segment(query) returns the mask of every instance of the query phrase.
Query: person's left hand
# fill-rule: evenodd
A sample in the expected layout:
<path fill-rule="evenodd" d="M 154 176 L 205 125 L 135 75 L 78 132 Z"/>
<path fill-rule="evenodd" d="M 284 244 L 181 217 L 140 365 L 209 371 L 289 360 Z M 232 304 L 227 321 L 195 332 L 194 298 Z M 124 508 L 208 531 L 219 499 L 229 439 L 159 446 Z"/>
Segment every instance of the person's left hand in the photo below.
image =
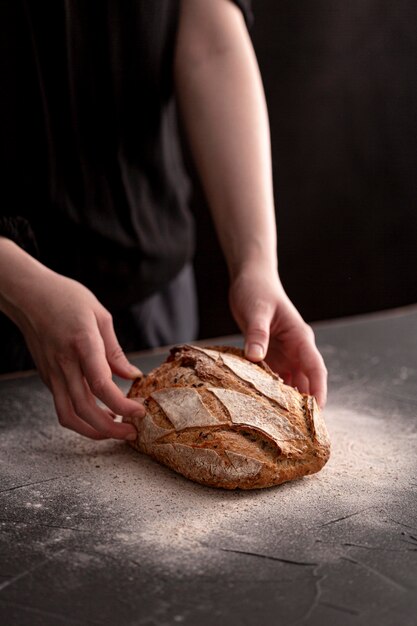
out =
<path fill-rule="evenodd" d="M 300 392 L 307 393 L 315 396 L 321 409 L 325 406 L 327 394 L 327 371 L 322 357 L 315 344 L 314 332 L 309 325 L 304 322 L 301 316 L 287 296 L 276 273 L 255 268 L 243 271 L 233 279 L 230 289 L 230 304 L 232 312 L 245 338 L 245 357 L 254 362 L 264 359 L 270 366 L 288 384 L 298 388 Z"/>

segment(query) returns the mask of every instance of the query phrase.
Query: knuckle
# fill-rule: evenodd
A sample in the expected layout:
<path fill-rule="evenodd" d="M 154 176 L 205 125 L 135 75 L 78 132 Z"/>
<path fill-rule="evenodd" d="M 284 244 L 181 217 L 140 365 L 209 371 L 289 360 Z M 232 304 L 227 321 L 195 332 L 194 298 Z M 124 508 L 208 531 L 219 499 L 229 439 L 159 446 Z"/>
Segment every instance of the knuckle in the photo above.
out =
<path fill-rule="evenodd" d="M 318 350 L 317 349 L 318 360 L 318 364 L 317 368 L 319 372 L 326 376 L 327 376 L 328 371 L 326 365 L 322 356 Z"/>
<path fill-rule="evenodd" d="M 322 361 L 319 362 L 319 363 L 310 368 L 307 372 L 309 376 L 317 376 L 321 378 L 326 378 L 328 374 L 327 368 L 326 367 Z"/>
<path fill-rule="evenodd" d="M 122 348 L 118 343 L 110 352 L 109 356 L 111 360 L 124 360 L 126 359 L 125 354 Z"/>
<path fill-rule="evenodd" d="M 86 413 L 85 408 L 81 400 L 77 398 L 73 398 L 72 401 L 73 406 L 75 414 L 80 418 L 84 418 L 85 414 Z"/>
<path fill-rule="evenodd" d="M 93 398 L 89 398 L 81 394 L 73 393 L 71 397 L 71 401 L 72 405 L 75 415 L 79 417 L 84 420 L 88 420 L 88 417 L 95 408 L 95 403 Z"/>
<path fill-rule="evenodd" d="M 99 397 L 106 391 L 108 383 L 108 379 L 103 377 L 99 377 L 92 380 L 89 384 L 90 388 L 94 395 Z"/>
<path fill-rule="evenodd" d="M 255 325 L 253 325 L 248 328 L 248 333 L 251 337 L 255 337 L 259 339 L 265 340 L 268 338 L 269 334 L 267 329 L 263 326 L 259 324 Z"/>
<path fill-rule="evenodd" d="M 76 331 L 72 336 L 70 340 L 69 345 L 71 350 L 77 353 L 82 354 L 89 352 L 92 341 L 91 333 L 87 330 L 81 329 L 83 330 Z"/>
<path fill-rule="evenodd" d="M 70 428 L 70 425 L 71 421 L 68 415 L 62 412 L 57 412 L 58 420 L 59 424 L 63 427 L 66 428 Z"/>
<path fill-rule="evenodd" d="M 314 342 L 315 340 L 315 334 L 311 326 L 307 324 L 305 324 L 304 329 L 305 336 L 308 341 Z"/>
<path fill-rule="evenodd" d="M 58 366 L 65 367 L 69 363 L 73 361 L 72 351 L 68 346 L 60 345 L 57 349 L 54 355 L 54 360 Z"/>
<path fill-rule="evenodd" d="M 113 317 L 111 313 L 106 309 L 103 308 L 100 314 L 100 317 L 103 323 L 110 325 L 113 325 Z"/>

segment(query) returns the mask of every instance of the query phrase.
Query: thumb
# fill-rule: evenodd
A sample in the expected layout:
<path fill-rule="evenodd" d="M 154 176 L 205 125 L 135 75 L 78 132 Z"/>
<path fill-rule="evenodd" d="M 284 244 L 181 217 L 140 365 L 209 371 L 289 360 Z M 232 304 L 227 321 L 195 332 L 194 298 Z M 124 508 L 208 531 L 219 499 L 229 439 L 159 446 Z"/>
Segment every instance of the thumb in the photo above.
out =
<path fill-rule="evenodd" d="M 244 352 L 247 359 L 256 362 L 263 360 L 267 353 L 269 343 L 270 329 L 270 319 L 268 315 L 264 313 L 258 313 L 249 320 L 244 333 L 245 337 L 245 345 Z"/>
<path fill-rule="evenodd" d="M 104 344 L 107 360 L 113 373 L 125 379 L 135 379 L 143 376 L 143 373 L 135 366 L 130 363 L 127 358 L 116 337 L 111 316 L 106 317 L 104 320 L 97 320 Z"/>

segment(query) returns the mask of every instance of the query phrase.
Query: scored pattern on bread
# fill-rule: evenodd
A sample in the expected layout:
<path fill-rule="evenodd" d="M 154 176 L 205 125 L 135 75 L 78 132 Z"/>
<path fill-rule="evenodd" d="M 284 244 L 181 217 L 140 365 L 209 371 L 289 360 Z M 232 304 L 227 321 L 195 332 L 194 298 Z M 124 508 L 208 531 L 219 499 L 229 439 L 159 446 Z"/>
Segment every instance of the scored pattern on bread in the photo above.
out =
<path fill-rule="evenodd" d="M 297 439 L 301 439 L 306 440 L 306 436 L 302 434 L 294 424 L 292 424 L 288 417 L 281 414 L 273 407 L 265 405 L 257 398 L 253 398 L 247 394 L 243 394 L 234 390 L 210 388 L 209 390 L 221 401 L 223 405 L 228 411 L 232 422 L 237 425 L 242 426 L 247 425 L 256 429 L 271 437 L 275 442 L 279 442 Z"/>
<path fill-rule="evenodd" d="M 214 486 L 223 486 L 224 477 L 227 476 L 228 482 L 233 482 L 246 481 L 256 479 L 260 472 L 262 467 L 262 462 L 247 456 L 230 451 L 225 451 L 221 454 L 215 450 L 207 448 L 193 448 L 184 444 L 178 443 L 173 443 L 164 447 L 164 463 L 169 466 L 173 467 L 177 472 L 189 477 L 190 468 L 194 468 L 193 471 L 196 476 L 210 476 L 210 482 L 206 482 L 202 480 L 197 481 Z"/>
<path fill-rule="evenodd" d="M 187 427 L 196 426 L 215 426 L 222 423 L 214 414 L 210 412 L 203 402 L 199 393 L 193 388 L 176 388 L 163 389 L 152 393 L 151 396 L 158 404 L 172 424 L 176 431 L 180 431 Z"/>
<path fill-rule="evenodd" d="M 147 411 L 145 418 L 124 418 L 136 426 L 139 435 L 131 445 L 192 480 L 214 487 L 250 489 L 276 485 L 320 470 L 329 458 L 330 445 L 326 427 L 314 398 L 287 385 L 264 363 L 254 364 L 245 359 L 241 350 L 225 347 L 205 347 L 184 345 L 173 348 L 166 362 L 133 383 L 128 396 L 144 398 Z"/>
<path fill-rule="evenodd" d="M 273 374 L 271 370 L 265 370 L 260 367 L 253 368 L 248 364 L 249 362 L 240 358 L 235 354 L 230 354 L 223 352 L 221 356 L 221 361 L 237 376 L 243 380 L 251 384 L 253 388 L 259 391 L 267 397 L 275 401 L 279 405 L 286 410 L 289 408 L 286 401 L 285 395 L 282 393 L 281 386 L 273 384 L 275 380 L 281 380 L 277 376 Z M 212 350 L 198 348 L 207 355 L 217 360 L 219 354 Z"/>

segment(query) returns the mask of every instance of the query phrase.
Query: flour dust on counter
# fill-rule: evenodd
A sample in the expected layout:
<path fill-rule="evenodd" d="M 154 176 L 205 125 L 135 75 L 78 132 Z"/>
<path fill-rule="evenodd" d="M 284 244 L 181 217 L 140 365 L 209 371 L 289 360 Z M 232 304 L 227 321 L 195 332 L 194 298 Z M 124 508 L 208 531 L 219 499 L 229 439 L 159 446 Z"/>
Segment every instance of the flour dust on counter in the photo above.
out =
<path fill-rule="evenodd" d="M 276 626 L 278 614 L 280 624 L 314 626 L 325 623 L 347 626 L 414 626 L 417 613 L 417 375 L 417 310 L 414 314 L 324 326 L 316 333 L 329 371 L 329 399 L 324 416 L 332 443 L 332 456 L 320 473 L 265 490 L 239 491 L 217 490 L 188 481 L 122 442 L 88 440 L 59 427 L 50 396 L 37 377 L 0 383 L 0 438 L 0 620 L 8 624 L 13 613 L 19 626 L 51 626 L 78 623 L 168 626 L 178 621 L 189 626 L 224 626 L 259 623 Z M 137 366 L 156 365 L 140 358 Z"/>
<path fill-rule="evenodd" d="M 44 541 L 55 544 L 66 540 L 73 530 L 73 545 L 85 546 L 89 544 L 94 553 L 108 553 L 119 559 L 122 553 L 130 559 L 149 562 L 186 575 L 227 569 L 232 555 L 245 554 L 297 563 L 314 563 L 340 557 L 343 542 L 376 526 L 383 528 L 386 524 L 384 511 L 410 483 L 409 455 L 401 453 L 417 444 L 417 435 L 404 432 L 404 436 L 398 436 L 398 425 L 336 405 L 331 399 L 325 414 L 333 443 L 333 456 L 320 474 L 277 487 L 267 492 L 256 491 L 252 493 L 218 491 L 191 483 L 143 455 L 138 455 L 122 442 L 93 442 L 61 428 L 49 417 L 21 450 L 25 432 L 24 423 L 4 433 L 1 446 L 9 456 L 20 453 L 23 476 L 10 476 L 8 488 L 1 495 L 5 514 L 10 506 L 21 522 L 37 524 L 45 530 Z M 336 528 L 343 531 L 343 519 L 350 518 L 349 537 L 342 535 L 340 544 L 325 547 L 324 537 L 335 534 Z M 281 544 L 280 537 L 291 526 L 295 538 L 303 535 L 303 542 Z"/>

